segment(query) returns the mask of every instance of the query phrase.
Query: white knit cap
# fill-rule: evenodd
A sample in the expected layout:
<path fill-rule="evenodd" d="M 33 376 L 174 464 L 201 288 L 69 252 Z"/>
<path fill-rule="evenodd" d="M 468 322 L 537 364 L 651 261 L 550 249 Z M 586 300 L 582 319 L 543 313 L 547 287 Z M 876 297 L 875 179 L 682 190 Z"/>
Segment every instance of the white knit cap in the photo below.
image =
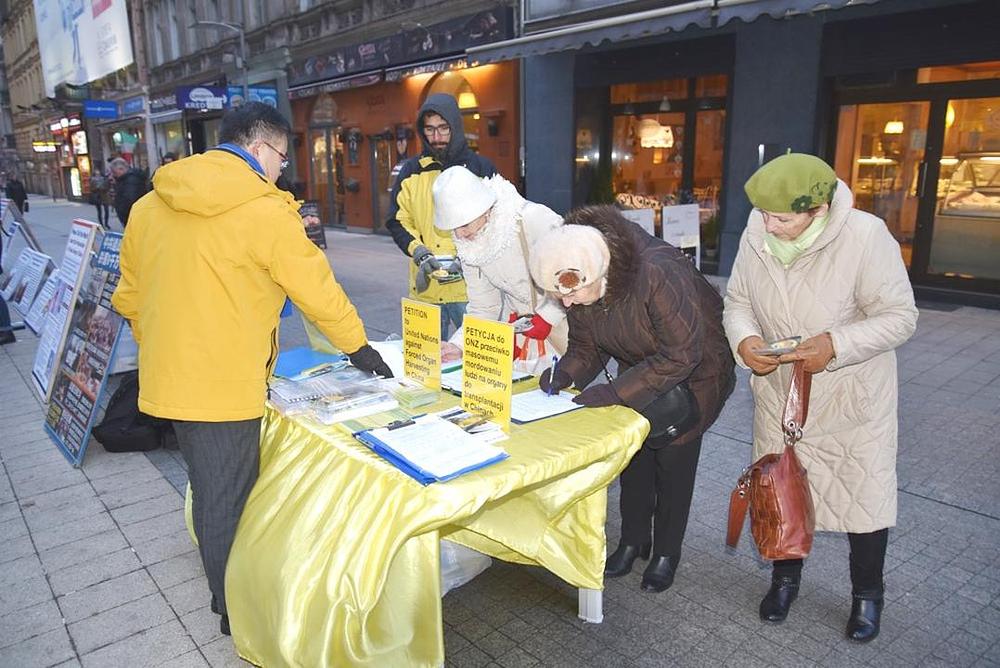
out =
<path fill-rule="evenodd" d="M 597 229 L 584 225 L 567 224 L 551 230 L 538 240 L 531 249 L 530 270 L 535 283 L 545 291 L 563 294 L 567 294 L 603 279 L 609 269 L 610 253 L 606 240 Z"/>
<path fill-rule="evenodd" d="M 488 211 L 496 202 L 496 194 L 484 183 L 482 179 L 463 166 L 454 166 L 446 169 L 435 179 L 432 188 L 434 207 L 434 224 L 438 229 L 449 231 L 461 227 L 474 221 Z"/>

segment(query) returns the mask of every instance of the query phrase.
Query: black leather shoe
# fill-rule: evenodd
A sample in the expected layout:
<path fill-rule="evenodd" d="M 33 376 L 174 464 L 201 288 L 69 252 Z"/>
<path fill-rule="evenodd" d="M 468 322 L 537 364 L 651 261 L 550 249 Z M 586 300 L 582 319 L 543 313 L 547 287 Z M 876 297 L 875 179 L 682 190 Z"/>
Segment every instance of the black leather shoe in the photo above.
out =
<path fill-rule="evenodd" d="M 222 615 L 220 619 L 220 632 L 225 635 L 230 637 L 231 633 L 229 619 L 228 615 Z"/>
<path fill-rule="evenodd" d="M 783 622 L 787 617 L 792 602 L 797 598 L 801 578 L 789 576 L 777 576 L 772 578 L 770 589 L 760 603 L 759 614 L 762 621 L 777 623 Z"/>
<path fill-rule="evenodd" d="M 869 642 L 878 636 L 880 628 L 880 619 L 884 601 L 882 591 L 860 592 L 853 595 L 852 607 L 846 630 L 846 635 L 848 639 L 861 643 Z"/>
<path fill-rule="evenodd" d="M 680 559 L 672 556 L 654 555 L 645 569 L 640 587 L 642 591 L 659 593 L 669 588 L 673 583 L 676 569 Z"/>
<path fill-rule="evenodd" d="M 607 559 L 604 573 L 606 577 L 621 577 L 631 572 L 635 560 L 640 556 L 644 559 L 648 559 L 651 551 L 651 543 L 640 547 L 637 546 L 620 543 L 617 548 Z"/>

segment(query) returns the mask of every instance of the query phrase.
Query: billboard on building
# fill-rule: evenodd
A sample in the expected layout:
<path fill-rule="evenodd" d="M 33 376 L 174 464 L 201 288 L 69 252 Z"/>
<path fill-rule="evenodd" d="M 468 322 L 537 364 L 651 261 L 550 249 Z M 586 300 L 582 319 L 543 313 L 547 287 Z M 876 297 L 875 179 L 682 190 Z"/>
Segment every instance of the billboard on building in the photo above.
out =
<path fill-rule="evenodd" d="M 80 85 L 102 77 L 132 63 L 133 55 L 125 0 L 34 0 L 38 39 L 46 93 L 50 97 L 55 96 L 55 87 L 61 83 Z"/>

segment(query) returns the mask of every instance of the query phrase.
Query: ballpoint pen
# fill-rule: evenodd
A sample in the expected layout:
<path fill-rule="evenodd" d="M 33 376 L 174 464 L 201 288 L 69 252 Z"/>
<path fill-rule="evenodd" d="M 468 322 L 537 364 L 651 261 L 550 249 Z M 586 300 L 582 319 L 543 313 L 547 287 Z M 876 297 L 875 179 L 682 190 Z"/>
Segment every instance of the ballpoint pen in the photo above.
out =
<path fill-rule="evenodd" d="M 550 372 L 550 384 L 547 393 L 548 397 L 553 395 L 552 387 L 552 383 L 554 382 L 554 375 L 558 361 L 557 355 L 552 355 L 552 364 L 549 370 Z"/>

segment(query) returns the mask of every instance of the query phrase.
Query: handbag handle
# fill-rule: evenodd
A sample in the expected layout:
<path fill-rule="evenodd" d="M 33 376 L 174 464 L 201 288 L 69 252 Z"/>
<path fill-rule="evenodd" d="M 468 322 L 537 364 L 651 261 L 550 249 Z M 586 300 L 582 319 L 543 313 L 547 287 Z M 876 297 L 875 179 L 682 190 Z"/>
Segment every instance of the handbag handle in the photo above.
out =
<path fill-rule="evenodd" d="M 803 360 L 798 360 L 793 363 L 792 372 L 792 377 L 782 417 L 782 426 L 786 445 L 793 445 L 801 439 L 804 426 L 807 418 L 812 375 L 806 371 Z"/>

